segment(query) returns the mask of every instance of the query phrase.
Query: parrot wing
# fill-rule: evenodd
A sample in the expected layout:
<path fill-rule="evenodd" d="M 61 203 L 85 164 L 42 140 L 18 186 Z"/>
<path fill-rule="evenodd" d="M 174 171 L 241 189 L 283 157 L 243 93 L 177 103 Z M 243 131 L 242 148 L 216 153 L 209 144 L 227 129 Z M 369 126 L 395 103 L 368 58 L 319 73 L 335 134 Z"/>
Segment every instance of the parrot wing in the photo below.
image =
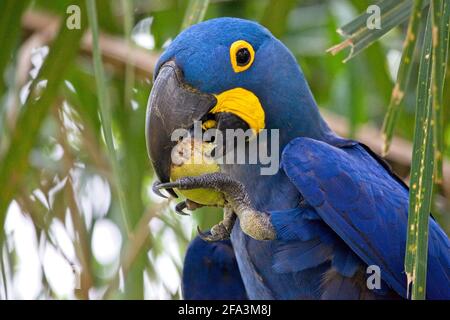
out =
<path fill-rule="evenodd" d="M 366 264 L 380 266 L 381 278 L 401 296 L 406 297 L 407 291 L 407 282 L 404 265 L 408 207 L 408 188 L 390 170 L 387 165 L 365 146 L 356 142 L 346 147 L 336 147 L 320 141 L 302 137 L 292 140 L 283 150 L 281 166 L 291 181 L 302 195 L 305 201 L 314 208 L 320 217 Z M 450 243 L 448 237 L 434 220 L 430 217 L 429 226 L 429 245 L 427 287 L 427 299 L 450 299 Z"/>

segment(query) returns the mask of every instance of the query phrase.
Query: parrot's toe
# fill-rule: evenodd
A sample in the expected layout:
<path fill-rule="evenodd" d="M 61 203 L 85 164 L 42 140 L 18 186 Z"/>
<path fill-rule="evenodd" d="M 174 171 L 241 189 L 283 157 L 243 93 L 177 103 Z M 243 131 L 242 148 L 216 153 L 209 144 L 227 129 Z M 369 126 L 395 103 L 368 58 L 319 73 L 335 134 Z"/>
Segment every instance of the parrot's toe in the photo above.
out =
<path fill-rule="evenodd" d="M 179 203 L 175 206 L 175 209 L 176 213 L 177 213 L 184 216 L 189 216 L 190 214 L 182 210 L 187 209 L 193 211 L 201 207 L 203 207 L 204 206 L 200 204 L 188 199 L 186 199 L 186 200 Z"/>
<path fill-rule="evenodd" d="M 175 212 L 180 215 L 187 216 L 189 216 L 189 214 L 183 211 L 183 210 L 187 208 L 187 206 L 186 201 L 183 201 L 179 203 L 175 206 Z"/>
<path fill-rule="evenodd" d="M 155 181 L 152 186 L 152 191 L 157 195 L 163 198 L 166 198 L 167 200 L 168 197 L 160 192 L 160 189 L 162 188 L 158 187 L 162 184 L 158 181 Z"/>
<path fill-rule="evenodd" d="M 227 229 L 223 224 L 221 221 L 220 223 L 212 227 L 210 231 L 210 234 L 203 233 L 198 226 L 197 229 L 200 238 L 205 241 L 210 242 L 214 242 L 218 241 L 227 240 L 230 238 L 230 233 Z"/>

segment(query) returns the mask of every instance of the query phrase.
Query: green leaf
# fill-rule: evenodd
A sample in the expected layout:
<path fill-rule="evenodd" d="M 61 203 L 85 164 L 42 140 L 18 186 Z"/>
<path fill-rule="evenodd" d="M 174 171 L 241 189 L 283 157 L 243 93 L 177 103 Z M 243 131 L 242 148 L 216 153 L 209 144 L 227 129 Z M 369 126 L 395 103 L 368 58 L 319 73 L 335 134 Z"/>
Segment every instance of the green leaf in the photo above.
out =
<path fill-rule="evenodd" d="M 346 38 L 343 42 L 328 49 L 327 51 L 334 55 L 346 48 L 350 47 L 350 53 L 344 61 L 345 63 L 361 52 L 392 29 L 407 20 L 410 15 L 413 4 L 413 0 L 405 0 L 401 1 L 395 0 L 385 0 L 377 3 L 376 5 L 380 10 L 380 18 L 381 28 L 370 28 L 368 24 L 369 20 L 374 13 L 372 12 L 364 13 L 349 23 L 348 23 L 336 31 Z M 416 7 L 417 2 L 420 2 L 420 8 L 422 8 L 428 4 L 429 0 L 419 0 L 414 3 L 414 7 Z"/>
<path fill-rule="evenodd" d="M 114 179 L 114 184 L 117 193 L 125 229 L 129 234 L 130 228 L 127 214 L 127 210 L 125 198 L 121 183 L 120 170 L 114 145 L 111 116 L 112 112 L 109 97 L 107 93 L 106 82 L 101 54 L 99 46 L 99 30 L 98 26 L 96 4 L 94 0 L 86 0 L 86 4 L 89 24 L 91 28 L 93 43 L 93 58 L 95 79 L 98 92 L 99 112 L 102 125 L 103 134 L 107 148 L 112 168 Z"/>
<path fill-rule="evenodd" d="M 204 18 L 207 9 L 209 4 L 209 0 L 190 0 L 184 18 L 181 28 L 181 30 L 183 30 L 194 24 L 201 22 Z"/>
<path fill-rule="evenodd" d="M 0 229 L 3 229 L 6 210 L 16 194 L 24 176 L 29 167 L 29 155 L 32 148 L 38 135 L 39 130 L 50 109 L 54 104 L 57 98 L 60 85 L 64 81 L 66 72 L 78 53 L 81 38 L 84 32 L 85 24 L 82 20 L 81 29 L 68 30 L 63 24 L 60 29 L 59 33 L 51 46 L 50 51 L 38 75 L 31 85 L 29 96 L 18 117 L 16 128 L 12 133 L 11 140 L 0 162 L 0 180 L 8 187 L 3 189 L 0 195 Z M 46 80 L 46 85 L 42 92 L 39 92 L 38 84 Z M 81 9 L 85 7 L 80 4 Z"/>
<path fill-rule="evenodd" d="M 431 207 L 433 184 L 434 159 L 433 138 L 433 128 L 432 117 L 433 117 L 431 88 L 432 84 L 431 76 L 432 68 L 432 40 L 431 9 L 426 27 L 424 43 L 420 58 L 419 77 L 417 90 L 416 115 L 412 163 L 410 177 L 411 175 L 409 202 L 409 209 L 406 250 L 405 263 L 405 271 L 407 275 L 408 283 L 408 289 L 412 283 L 412 299 L 425 299 L 427 267 L 428 243 L 428 228 L 429 214 Z"/>
<path fill-rule="evenodd" d="M 27 0 L 20 1 L 10 0 L 2 0 L 0 3 L 0 39 L 2 39 L 2 43 L 0 53 L 0 98 L 3 96 L 6 86 L 4 82 L 4 73 L 7 66 L 13 60 L 14 50 L 20 33 L 21 23 L 21 16 L 28 4 Z"/>
<path fill-rule="evenodd" d="M 450 15 L 450 5 L 449 1 L 439 0 L 433 0 L 431 4 L 432 12 L 432 22 L 433 26 L 432 30 L 433 52 L 433 70 L 432 68 L 433 84 L 432 90 L 433 96 L 433 118 L 434 124 L 435 162 L 435 182 L 441 185 L 443 178 L 443 163 L 444 141 L 444 124 L 443 103 L 443 94 L 448 55 Z"/>
<path fill-rule="evenodd" d="M 421 18 L 422 16 L 422 9 L 424 4 L 424 0 L 415 0 L 414 7 L 409 22 L 406 36 L 404 41 L 402 57 L 397 75 L 397 80 L 392 92 L 391 98 L 387 112 L 385 116 L 382 128 L 383 141 L 382 154 L 385 155 L 388 153 L 392 139 L 394 130 L 399 114 L 399 107 L 404 98 L 406 89 L 409 83 L 413 63 L 413 56 L 419 32 Z"/>

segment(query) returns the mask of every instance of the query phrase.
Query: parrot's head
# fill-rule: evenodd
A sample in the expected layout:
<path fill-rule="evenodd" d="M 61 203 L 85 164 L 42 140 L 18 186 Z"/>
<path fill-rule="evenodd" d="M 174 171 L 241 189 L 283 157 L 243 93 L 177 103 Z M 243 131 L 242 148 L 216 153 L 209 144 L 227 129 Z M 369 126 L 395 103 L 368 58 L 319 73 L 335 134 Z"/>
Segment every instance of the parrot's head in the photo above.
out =
<path fill-rule="evenodd" d="M 307 136 L 320 139 L 330 134 L 328 128 L 320 116 L 315 102 L 302 72 L 295 59 L 288 49 L 265 28 L 255 22 L 234 18 L 219 18 L 206 21 L 190 27 L 176 37 L 159 59 L 154 72 L 154 83 L 149 100 L 146 131 L 149 154 L 157 175 L 162 182 L 169 181 L 170 159 L 171 151 L 176 142 L 171 140 L 172 131 L 179 128 L 190 129 L 195 121 L 201 121 L 209 127 L 215 127 L 220 130 L 229 129 L 251 129 L 256 135 L 263 129 L 279 129 L 280 149 L 293 138 L 300 136 Z"/>

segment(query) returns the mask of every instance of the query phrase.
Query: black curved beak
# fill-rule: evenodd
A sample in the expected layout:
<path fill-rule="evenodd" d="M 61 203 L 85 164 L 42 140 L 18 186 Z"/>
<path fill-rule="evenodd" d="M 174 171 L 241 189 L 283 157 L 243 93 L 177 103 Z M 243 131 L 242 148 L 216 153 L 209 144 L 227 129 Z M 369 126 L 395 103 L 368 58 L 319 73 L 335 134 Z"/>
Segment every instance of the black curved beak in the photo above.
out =
<path fill-rule="evenodd" d="M 216 104 L 216 98 L 212 95 L 203 93 L 183 82 L 183 73 L 174 61 L 168 61 L 160 67 L 159 71 L 153 85 L 148 102 L 146 118 L 146 134 L 147 150 L 156 174 L 161 182 L 169 182 L 170 176 L 171 152 L 177 141 L 172 141 L 171 136 L 175 129 L 185 129 L 189 130 L 193 125 L 195 121 L 200 121 Z M 174 192 L 170 189 L 170 193 L 176 197 Z"/>

